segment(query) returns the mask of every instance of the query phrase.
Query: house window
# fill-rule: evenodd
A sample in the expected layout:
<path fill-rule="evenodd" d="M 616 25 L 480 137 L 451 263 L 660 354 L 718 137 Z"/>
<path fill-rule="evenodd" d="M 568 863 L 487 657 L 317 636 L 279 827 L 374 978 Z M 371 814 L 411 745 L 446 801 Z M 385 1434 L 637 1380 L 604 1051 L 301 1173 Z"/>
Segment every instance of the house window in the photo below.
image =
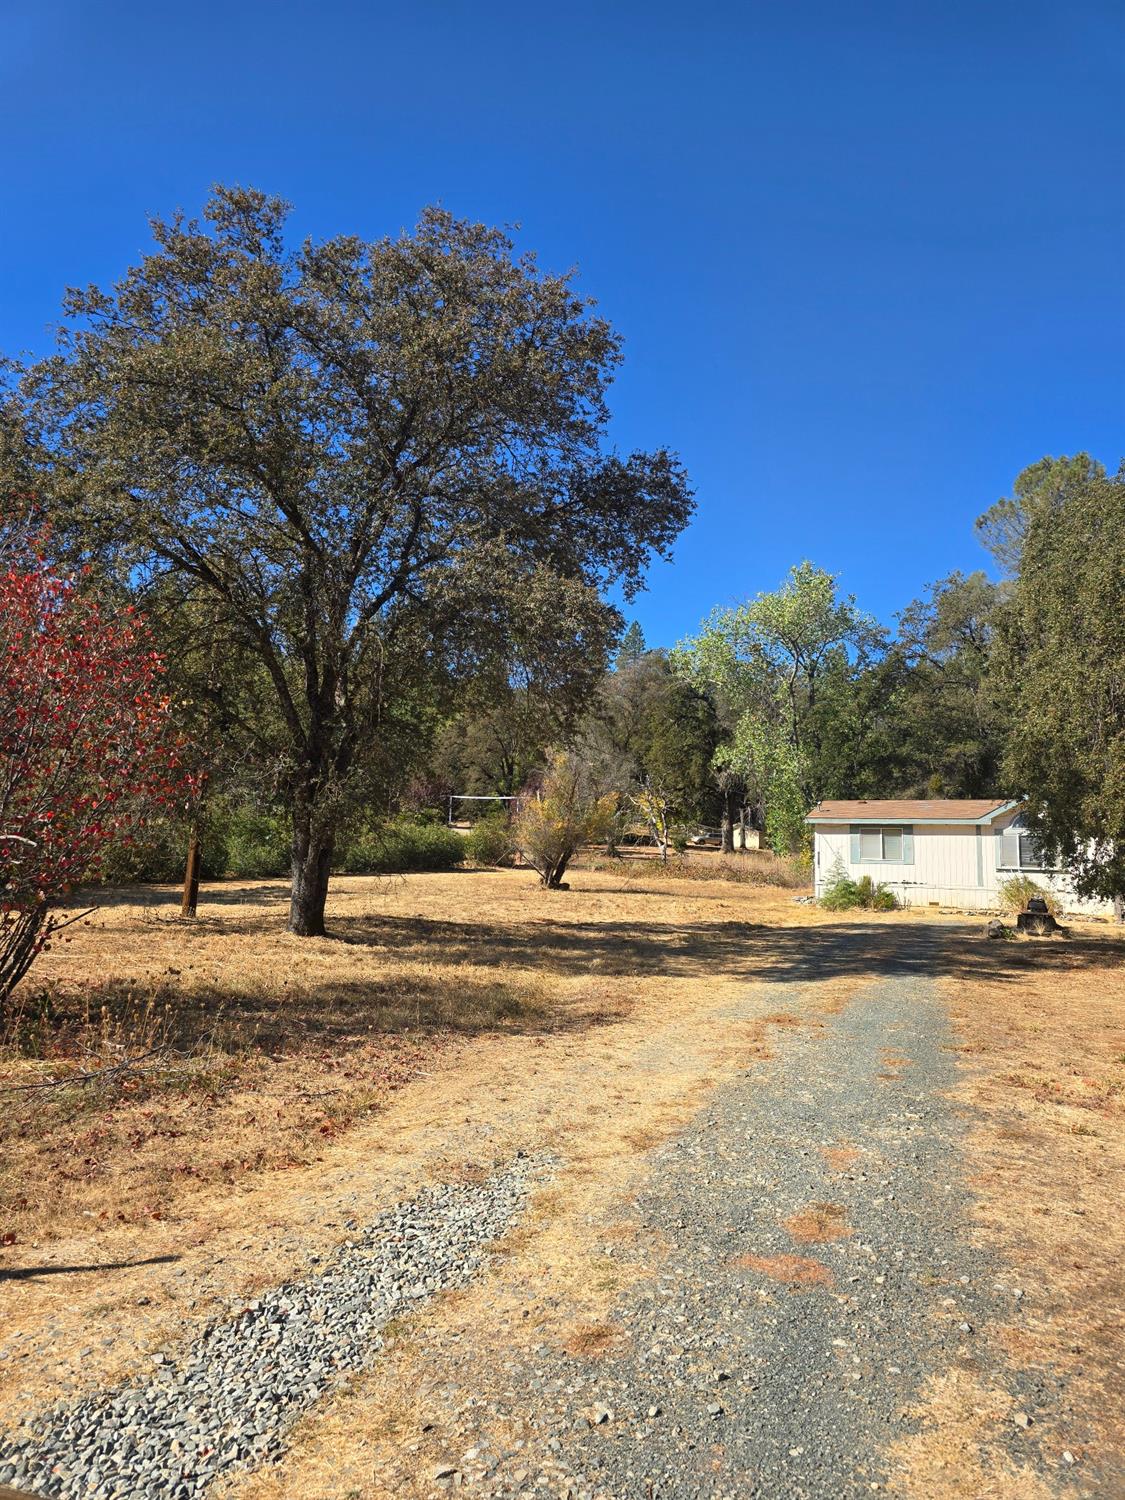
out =
<path fill-rule="evenodd" d="M 883 858 L 882 845 L 882 838 L 883 830 L 876 828 L 862 828 L 860 832 L 860 856 L 862 861 L 878 861 Z"/>
<path fill-rule="evenodd" d="M 909 863 L 913 862 L 912 827 L 903 825 L 877 827 L 857 825 L 851 829 L 852 863 Z"/>
<path fill-rule="evenodd" d="M 1001 869 L 1040 871 L 1053 868 L 1048 862 L 1035 839 L 1018 825 L 1012 825 L 1007 829 L 1003 830 L 999 837 L 999 865 Z"/>

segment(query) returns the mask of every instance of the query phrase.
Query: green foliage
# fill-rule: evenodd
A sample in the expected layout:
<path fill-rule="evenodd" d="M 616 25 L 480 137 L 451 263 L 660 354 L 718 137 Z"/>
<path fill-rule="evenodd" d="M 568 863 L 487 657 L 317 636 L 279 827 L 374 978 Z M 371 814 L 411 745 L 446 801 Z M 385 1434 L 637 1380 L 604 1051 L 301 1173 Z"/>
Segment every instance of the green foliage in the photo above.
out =
<path fill-rule="evenodd" d="M 231 809 L 222 828 L 222 835 L 225 848 L 225 873 L 245 878 L 272 878 L 288 874 L 291 860 L 291 834 L 288 820 L 283 814 L 242 806 Z"/>
<path fill-rule="evenodd" d="M 1001 910 L 1014 914 L 1024 911 L 1029 900 L 1035 897 L 1041 897 L 1045 901 L 1052 916 L 1059 917 L 1062 912 L 1062 906 L 1056 894 L 1048 887 L 1041 885 L 1028 875 L 1020 874 L 1011 877 L 1000 884 L 998 892 Z"/>
<path fill-rule="evenodd" d="M 841 727 L 843 755 L 837 777 L 852 795 L 877 796 L 982 797 L 1001 792 L 1000 764 L 1005 726 L 1003 711 L 988 670 L 996 617 L 1006 590 L 979 572 L 968 575 L 956 573 L 930 586 L 925 596 L 911 602 L 899 615 L 899 630 L 884 658 L 873 665 L 857 684 L 851 722 Z"/>
<path fill-rule="evenodd" d="M 1003 767 L 1007 780 L 1025 799 L 1025 820 L 1046 854 L 1069 869 L 1079 895 L 1125 897 L 1125 468 L 1110 476 L 1084 454 L 1075 459 L 1045 460 L 1037 467 L 1036 504 L 1027 507 L 1012 597 L 999 618 L 994 668 L 1009 714 Z"/>
<path fill-rule="evenodd" d="M 603 679 L 596 698 L 576 740 L 576 751 L 587 767 L 593 784 L 619 793 L 619 811 L 635 807 L 663 846 L 670 822 L 701 819 L 714 810 L 715 792 L 711 761 L 720 730 L 711 700 L 699 688 L 675 675 L 665 654 L 649 651 L 635 660 L 623 662 Z"/>
<path fill-rule="evenodd" d="M 633 742 L 640 780 L 660 793 L 673 817 L 683 819 L 701 816 L 712 784 L 711 766 L 719 730 L 713 708 L 704 692 L 667 674 L 664 693 L 650 699 L 637 727 Z"/>
<path fill-rule="evenodd" d="M 402 814 L 384 821 L 368 820 L 340 831 L 333 868 L 343 873 L 376 874 L 452 869 L 469 856 L 479 863 L 498 863 L 503 856 L 485 860 L 480 853 L 470 854 L 470 840 L 447 827 L 439 809 L 424 809 L 418 813 Z M 289 874 L 291 841 L 286 815 L 247 804 L 232 805 L 212 803 L 202 827 L 204 880 L 230 876 L 246 879 L 273 878 Z M 188 831 L 183 823 L 162 820 L 150 826 L 145 840 L 114 852 L 114 861 L 106 870 L 107 882 L 179 882 L 183 879 Z M 497 848 L 492 819 L 479 824 L 478 850 Z M 511 835 L 506 833 L 507 851 L 511 850 Z"/>
<path fill-rule="evenodd" d="M 896 897 L 885 885 L 875 883 L 869 875 L 864 875 L 857 883 L 859 906 L 868 909 L 883 911 L 895 910 L 898 905 Z"/>
<path fill-rule="evenodd" d="M 841 857 L 837 856 L 829 875 L 825 890 L 820 899 L 821 906 L 833 912 L 859 908 L 880 911 L 894 910 L 898 904 L 894 894 L 884 885 L 875 883 L 869 875 L 863 875 L 858 882 L 849 877 Z"/>
<path fill-rule="evenodd" d="M 510 862 L 514 853 L 515 842 L 511 824 L 506 815 L 499 814 L 480 819 L 463 838 L 464 857 L 468 862 L 485 867 L 496 867 Z"/>
<path fill-rule="evenodd" d="M 416 817 L 406 816 L 364 826 L 349 841 L 336 867 L 351 874 L 384 874 L 447 870 L 455 868 L 463 862 L 466 853 L 464 836 L 444 825 L 420 821 Z"/>
<path fill-rule="evenodd" d="M 1036 519 L 1049 526 L 1055 513 L 1064 508 L 1070 499 L 1091 484 L 1106 479 L 1106 469 L 1087 454 L 1081 453 L 1073 457 L 1046 457 L 1027 467 L 1017 476 L 1011 496 L 1001 498 L 975 522 L 977 536 L 1006 574 L 1015 576 L 1020 570 L 1024 543 L 1031 525 Z"/>
<path fill-rule="evenodd" d="M 781 587 L 736 608 L 714 612 L 698 636 L 683 643 L 672 656 L 675 666 L 689 679 L 709 687 L 728 732 L 715 756 L 716 769 L 742 777 L 751 801 L 763 805 L 767 837 L 778 852 L 799 851 L 808 839 L 803 818 L 814 801 L 837 790 L 830 772 L 834 757 L 833 743 L 856 677 L 881 637 L 873 621 L 858 610 L 852 597 L 839 597 L 834 576 L 805 562 L 793 569 Z"/>
<path fill-rule="evenodd" d="M 188 830 L 179 820 L 159 818 L 153 820 L 130 842 L 119 841 L 112 846 L 102 864 L 102 877 L 106 884 L 114 885 L 135 882 L 171 883 L 183 878 L 186 859 Z M 222 841 L 213 839 L 204 841 L 204 858 L 207 874 L 221 873 L 225 858 L 225 846 Z"/>
<path fill-rule="evenodd" d="M 643 631 L 639 623 L 634 620 L 622 636 L 615 660 L 615 666 L 619 669 L 636 664 L 648 652 Z"/>
<path fill-rule="evenodd" d="M 201 829 L 202 857 L 201 875 L 204 880 L 215 880 L 230 875 L 248 879 L 269 878 L 288 873 L 291 847 L 288 824 L 284 816 L 245 804 L 229 805 L 225 800 L 205 806 Z M 107 883 L 151 882 L 158 883 L 179 883 L 184 878 L 189 829 L 185 821 L 177 819 L 155 819 L 131 845 L 116 847 L 104 870 Z"/>
<path fill-rule="evenodd" d="M 779 855 L 798 854 L 809 847 L 810 837 L 805 818 L 810 804 L 806 790 L 808 776 L 805 758 L 776 722 L 747 713 L 738 722 L 731 737 L 715 756 L 717 766 L 735 768 L 749 786 L 758 790 L 764 805 L 765 835 L 771 849 Z"/>

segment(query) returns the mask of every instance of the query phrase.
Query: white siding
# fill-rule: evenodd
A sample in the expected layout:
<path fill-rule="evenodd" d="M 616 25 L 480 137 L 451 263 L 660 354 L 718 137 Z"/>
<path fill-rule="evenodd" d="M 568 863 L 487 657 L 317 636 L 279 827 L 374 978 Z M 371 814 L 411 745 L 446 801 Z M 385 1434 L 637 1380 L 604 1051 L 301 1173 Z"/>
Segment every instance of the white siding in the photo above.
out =
<path fill-rule="evenodd" d="M 814 868 L 816 895 L 822 894 L 838 856 L 850 878 L 858 879 L 865 875 L 887 886 L 904 905 L 936 904 L 986 910 L 999 907 L 998 886 L 1014 872 L 997 869 L 999 832 L 1019 815 L 1014 811 L 998 818 L 995 825 L 917 823 L 913 825 L 913 863 L 851 860 L 851 824 L 815 824 Z M 1066 910 L 1090 914 L 1110 914 L 1111 902 L 1086 901 L 1075 896 L 1069 879 L 1064 873 L 1029 872 L 1036 881 L 1058 894 Z"/>

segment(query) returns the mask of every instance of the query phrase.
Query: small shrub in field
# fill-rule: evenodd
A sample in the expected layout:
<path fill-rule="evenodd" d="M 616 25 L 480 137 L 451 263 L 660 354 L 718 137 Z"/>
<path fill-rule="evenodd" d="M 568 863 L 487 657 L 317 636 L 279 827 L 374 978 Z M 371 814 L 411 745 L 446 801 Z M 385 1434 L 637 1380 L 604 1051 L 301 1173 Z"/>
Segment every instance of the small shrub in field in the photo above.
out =
<path fill-rule="evenodd" d="M 516 843 L 528 863 L 538 872 L 542 886 L 558 889 L 571 859 L 581 844 L 604 840 L 618 807 L 615 794 L 599 796 L 589 785 L 586 771 L 574 756 L 558 752 L 553 756 L 538 792 L 524 799 L 515 824 Z"/>
<path fill-rule="evenodd" d="M 839 878 L 834 878 L 826 887 L 820 899 L 820 905 L 829 911 L 837 911 L 857 908 L 861 905 L 857 883 L 844 874 Z"/>
<path fill-rule="evenodd" d="M 1001 883 L 998 893 L 1002 910 L 1015 914 L 1025 910 L 1029 900 L 1034 897 L 1040 897 L 1044 899 L 1051 915 L 1057 918 L 1061 914 L 1062 906 L 1056 894 L 1048 888 L 1041 885 L 1028 875 L 1016 875 Z"/>
<path fill-rule="evenodd" d="M 870 875 L 864 875 L 857 883 L 858 905 L 864 909 L 883 910 L 895 910 L 898 903 L 893 893 L 885 885 L 875 883 Z"/>
<path fill-rule="evenodd" d="M 507 817 L 501 815 L 487 817 L 478 821 L 463 838 L 464 858 L 470 862 L 483 867 L 495 867 L 509 862 L 514 852 L 514 838 L 512 829 Z"/>
<path fill-rule="evenodd" d="M 112 848 L 127 846 L 147 821 L 188 805 L 196 791 L 195 779 L 185 770 L 161 659 L 143 622 L 133 611 L 105 607 L 67 580 L 53 576 L 40 560 L 0 557 L 0 1008 L 52 935 L 72 920 L 56 912 L 73 886 L 99 877 Z"/>

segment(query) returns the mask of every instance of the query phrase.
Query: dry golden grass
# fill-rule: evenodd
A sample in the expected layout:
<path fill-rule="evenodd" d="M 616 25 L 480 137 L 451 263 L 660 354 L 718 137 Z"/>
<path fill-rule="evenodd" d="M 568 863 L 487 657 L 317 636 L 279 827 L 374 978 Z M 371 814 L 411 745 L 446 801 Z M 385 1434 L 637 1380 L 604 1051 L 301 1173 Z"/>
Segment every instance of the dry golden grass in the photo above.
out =
<path fill-rule="evenodd" d="M 1016 1461 L 997 1439 L 1014 1410 L 1010 1396 L 997 1386 L 985 1386 L 971 1371 L 952 1370 L 925 1383 L 921 1400 L 908 1410 L 920 1424 L 920 1432 L 895 1445 L 891 1455 L 897 1467 L 891 1493 L 924 1500 L 1032 1500 L 1050 1500 L 1057 1492 L 1035 1470 L 1035 1464 Z"/>
<path fill-rule="evenodd" d="M 567 1353 L 577 1356 L 595 1356 L 605 1353 L 616 1341 L 620 1335 L 620 1329 L 608 1323 L 584 1323 L 576 1327 L 563 1341 L 563 1346 Z"/>
<path fill-rule="evenodd" d="M 1125 1470 L 1125 1325 L 1121 1303 L 1125 1235 L 1125 942 L 1111 928 L 1078 927 L 1070 943 L 1003 945 L 1014 954 L 1006 964 L 947 979 L 945 986 L 966 1066 L 956 1096 L 971 1123 L 968 1158 L 975 1198 L 977 1233 L 1009 1270 L 1004 1278 L 1013 1293 L 1013 1320 L 988 1330 L 1015 1365 L 1064 1376 L 1073 1415 L 1066 1430 L 1049 1429 L 1036 1412 L 1035 1439 L 1061 1470 L 1063 1449 L 1072 1453 L 1085 1493 L 1114 1493 Z M 923 1427 L 897 1453 L 905 1492 L 949 1500 L 976 1493 L 1013 1500 L 1046 1496 L 1050 1488 L 1003 1452 L 1013 1409 L 1005 1393 L 954 1370 L 931 1384 L 915 1411 Z"/>
<path fill-rule="evenodd" d="M 532 1038 L 604 1025 L 627 1013 L 635 978 L 692 980 L 705 974 L 747 975 L 770 962 L 766 943 L 751 941 L 739 916 L 752 904 L 756 924 L 792 924 L 820 915 L 794 906 L 784 892 L 660 882 L 658 891 L 614 877 L 579 873 L 571 893 L 543 893 L 523 871 L 339 880 L 333 889 L 331 939 L 294 939 L 283 931 L 285 887 L 269 882 L 231 883 L 206 889 L 196 922 L 181 922 L 171 889 L 105 893 L 100 912 L 39 963 L 24 986 L 0 1056 L 0 1085 L 8 1105 L 0 1122 L 0 1211 L 5 1233 L 22 1243 L 61 1236 L 81 1218 L 122 1225 L 159 1222 L 199 1189 L 230 1188 L 262 1171 L 314 1166 L 327 1142 L 384 1107 L 389 1096 L 420 1072 L 459 1057 L 467 1040 L 484 1035 Z M 162 1049 L 112 1090 L 84 1085 L 21 1093 L 25 1086 L 110 1065 Z M 799 1025 L 796 1017 L 778 1015 L 774 1025 Z"/>
<path fill-rule="evenodd" d="M 10 1411 L 123 1374 L 142 1352 L 184 1337 L 226 1303 L 302 1271 L 310 1253 L 331 1253 L 348 1217 L 367 1218 L 432 1177 L 484 1171 L 511 1150 L 566 1146 L 566 1213 L 559 1214 L 556 1275 L 571 1265 L 577 1293 L 558 1327 L 591 1321 L 611 1294 L 603 1279 L 587 1284 L 574 1244 L 589 1237 L 566 1216 L 577 1208 L 608 1224 L 620 1210 L 612 1185 L 644 1172 L 644 1151 L 681 1127 L 716 1080 L 753 1060 L 770 1027 L 730 1020 L 723 1009 L 771 964 L 771 935 L 816 930 L 825 919 L 782 892 L 661 881 L 659 891 L 638 890 L 613 877 L 579 873 L 568 893 L 544 893 L 524 871 L 337 881 L 330 907 L 331 940 L 295 940 L 283 933 L 284 890 L 271 884 L 224 885 L 205 894 L 197 924 L 180 923 L 171 890 L 111 896 L 74 942 L 46 955 L 33 980 L 55 1007 L 61 1055 L 39 1058 L 9 1051 L 0 1062 L 0 1087 L 53 1076 L 102 1046 L 127 1045 L 143 997 L 159 991 L 164 1030 L 186 1059 L 124 1088 L 9 1095 L 0 1125 L 0 1200 L 15 1243 L 0 1247 L 0 1278 L 20 1278 L 20 1296 L 0 1334 L 18 1327 L 29 1358 L 0 1365 L 0 1402 Z M 539 1242 L 552 1239 L 554 1224 L 531 1216 Z M 80 1359 L 94 1321 L 96 1353 Z"/>

